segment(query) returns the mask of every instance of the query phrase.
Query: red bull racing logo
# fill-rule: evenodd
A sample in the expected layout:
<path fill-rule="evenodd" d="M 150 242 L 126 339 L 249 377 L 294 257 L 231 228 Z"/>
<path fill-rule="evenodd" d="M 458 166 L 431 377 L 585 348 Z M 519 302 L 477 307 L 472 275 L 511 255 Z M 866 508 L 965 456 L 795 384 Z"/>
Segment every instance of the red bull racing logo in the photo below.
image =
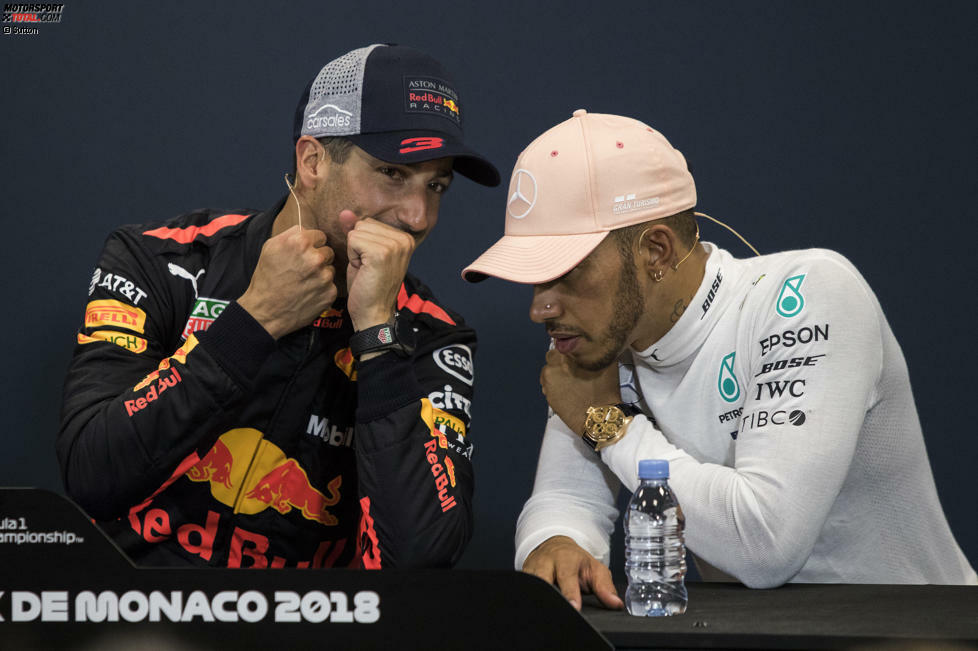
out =
<path fill-rule="evenodd" d="M 349 347 L 338 350 L 334 357 L 334 361 L 339 369 L 340 368 L 352 381 L 357 381 L 357 373 L 355 367 L 355 360 Z"/>
<path fill-rule="evenodd" d="M 338 524 L 337 518 L 328 512 L 326 507 L 334 505 L 340 500 L 339 488 L 342 482 L 342 476 L 337 476 L 327 484 L 331 496 L 327 497 L 311 486 L 307 474 L 294 459 L 289 459 L 284 463 L 275 467 L 262 477 L 252 489 L 245 496 L 247 500 L 256 500 L 269 506 L 284 514 L 289 513 L 294 508 L 298 509 L 305 518 L 330 526 Z"/>
<path fill-rule="evenodd" d="M 435 489 L 442 511 L 446 512 L 458 505 L 455 499 L 449 492 L 449 486 L 456 487 L 455 466 L 451 459 L 447 454 L 448 444 L 445 434 L 434 426 L 434 412 L 440 410 L 435 410 L 428 399 L 422 399 L 421 419 L 428 425 L 432 438 L 424 442 L 425 457 L 430 466 L 431 471 L 434 478 Z M 439 449 L 447 451 L 443 458 L 439 460 Z"/>
<path fill-rule="evenodd" d="M 219 438 L 209 452 L 196 464 L 188 470 L 186 474 L 189 479 L 196 482 L 215 482 L 227 489 L 231 489 L 230 472 L 235 460 L 229 448 Z"/>
<path fill-rule="evenodd" d="M 158 366 L 158 368 L 150 373 L 137 384 L 133 388 L 134 391 L 140 391 L 159 379 L 160 372 L 171 368 L 172 362 L 186 363 L 187 356 L 196 346 L 198 342 L 196 337 L 192 336 L 169 357 L 162 360 Z"/>
<path fill-rule="evenodd" d="M 294 508 L 305 518 L 327 526 L 338 525 L 338 520 L 327 508 L 337 504 L 341 497 L 342 475 L 337 475 L 327 485 L 328 496 L 313 487 L 306 472 L 295 459 L 287 457 L 279 447 L 264 438 L 260 431 L 250 428 L 240 428 L 224 433 L 215 443 L 211 450 L 186 472 L 185 476 L 192 481 L 209 483 L 212 496 L 217 500 L 233 508 L 235 513 L 256 514 L 272 507 L 281 514 L 289 514 Z"/>
<path fill-rule="evenodd" d="M 315 327 L 329 329 L 337 329 L 341 327 L 343 322 L 343 313 L 342 309 L 329 308 L 313 321 L 312 325 Z"/>

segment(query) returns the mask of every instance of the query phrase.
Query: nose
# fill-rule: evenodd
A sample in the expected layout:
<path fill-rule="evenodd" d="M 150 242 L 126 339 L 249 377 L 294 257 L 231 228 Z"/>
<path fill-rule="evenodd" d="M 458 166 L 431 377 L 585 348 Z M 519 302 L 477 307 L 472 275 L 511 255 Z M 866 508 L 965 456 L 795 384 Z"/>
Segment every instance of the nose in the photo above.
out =
<path fill-rule="evenodd" d="M 535 285 L 530 307 L 530 318 L 533 322 L 542 323 L 550 319 L 557 318 L 561 313 L 561 307 L 550 284 Z"/>
<path fill-rule="evenodd" d="M 432 207 L 429 203 L 429 193 L 422 187 L 421 189 L 407 193 L 402 197 L 398 207 L 397 218 L 407 231 L 413 234 L 423 234 L 428 230 L 432 222 L 430 211 Z"/>

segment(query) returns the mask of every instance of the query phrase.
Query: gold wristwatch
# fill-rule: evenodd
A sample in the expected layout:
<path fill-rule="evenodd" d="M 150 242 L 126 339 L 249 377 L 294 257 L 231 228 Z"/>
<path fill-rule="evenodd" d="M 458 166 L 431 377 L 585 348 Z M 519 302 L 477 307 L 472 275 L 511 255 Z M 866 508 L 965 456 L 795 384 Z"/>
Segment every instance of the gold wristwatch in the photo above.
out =
<path fill-rule="evenodd" d="M 597 452 L 603 448 L 615 443 L 623 437 L 633 417 L 642 412 L 633 405 L 620 403 L 616 405 L 589 407 L 582 437 L 585 443 Z"/>

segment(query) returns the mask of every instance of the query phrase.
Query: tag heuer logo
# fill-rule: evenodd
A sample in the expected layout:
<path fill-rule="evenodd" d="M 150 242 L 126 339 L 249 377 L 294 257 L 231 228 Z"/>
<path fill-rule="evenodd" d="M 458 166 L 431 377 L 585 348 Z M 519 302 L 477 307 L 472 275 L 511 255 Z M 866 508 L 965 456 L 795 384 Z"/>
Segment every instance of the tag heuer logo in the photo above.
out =
<path fill-rule="evenodd" d="M 183 339 L 187 339 L 193 332 L 207 330 L 214 321 L 223 311 L 230 302 L 225 300 L 202 297 L 195 300 L 195 303 L 182 334 Z"/>

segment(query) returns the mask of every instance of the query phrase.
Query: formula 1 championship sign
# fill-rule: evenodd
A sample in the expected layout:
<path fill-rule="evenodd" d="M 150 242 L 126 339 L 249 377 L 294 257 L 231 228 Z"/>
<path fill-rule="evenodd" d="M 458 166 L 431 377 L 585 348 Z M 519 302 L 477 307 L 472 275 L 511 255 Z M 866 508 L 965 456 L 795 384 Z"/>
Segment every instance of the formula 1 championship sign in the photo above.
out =
<path fill-rule="evenodd" d="M 611 649 L 611 645 L 550 586 L 529 575 L 508 571 L 282 569 L 262 570 L 136 568 L 78 507 L 63 497 L 40 489 L 0 489 L 0 648 L 35 649 L 66 648 L 120 648 L 150 641 L 159 648 L 224 649 L 328 647 L 358 649 L 537 649 L 546 648 Z"/>

